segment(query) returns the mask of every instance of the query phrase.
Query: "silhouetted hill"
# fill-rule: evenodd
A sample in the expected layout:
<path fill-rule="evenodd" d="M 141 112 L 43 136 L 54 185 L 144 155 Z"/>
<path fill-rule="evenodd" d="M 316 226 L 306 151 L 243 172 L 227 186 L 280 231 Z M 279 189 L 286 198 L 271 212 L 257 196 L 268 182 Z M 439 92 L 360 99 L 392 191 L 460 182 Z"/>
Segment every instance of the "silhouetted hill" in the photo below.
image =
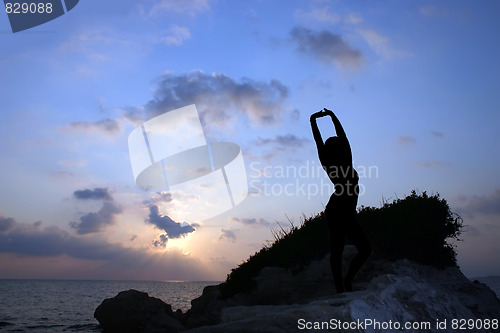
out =
<path fill-rule="evenodd" d="M 406 258 L 420 263 L 442 268 L 449 266 L 457 266 L 456 253 L 453 246 L 453 242 L 458 240 L 462 230 L 462 219 L 457 215 L 452 213 L 446 200 L 437 194 L 430 196 L 425 192 L 418 194 L 414 191 L 403 199 L 398 199 L 379 208 L 369 207 L 362 207 L 358 210 L 357 219 L 365 231 L 373 247 L 375 257 L 393 260 Z M 254 278 L 265 267 L 281 267 L 299 271 L 312 261 L 324 257 L 330 250 L 328 231 L 323 211 L 315 216 L 304 219 L 301 226 L 297 227 L 292 224 L 289 230 L 282 228 L 274 232 L 275 238 L 274 243 L 263 248 L 237 267 L 231 271 L 222 287 L 222 296 L 226 298 L 238 293 L 248 291 L 255 286 Z"/>

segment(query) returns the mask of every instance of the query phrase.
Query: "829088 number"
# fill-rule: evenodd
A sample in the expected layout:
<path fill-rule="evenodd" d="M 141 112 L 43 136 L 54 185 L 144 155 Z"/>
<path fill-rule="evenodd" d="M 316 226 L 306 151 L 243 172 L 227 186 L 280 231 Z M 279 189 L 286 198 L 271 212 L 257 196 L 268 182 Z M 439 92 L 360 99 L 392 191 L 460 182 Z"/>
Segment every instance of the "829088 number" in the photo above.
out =
<path fill-rule="evenodd" d="M 467 319 L 469 320 L 463 319 L 452 319 L 452 330 L 476 330 L 481 329 L 490 330 L 498 330 L 499 326 L 499 319 Z"/>
<path fill-rule="evenodd" d="M 32 14 L 37 13 L 42 14 L 46 13 L 48 14 L 52 13 L 53 9 L 52 3 L 41 3 L 43 2 L 38 3 L 30 2 L 32 3 L 23 2 L 21 3 L 7 3 L 5 6 L 7 14 L 25 14 L 30 13 Z"/>

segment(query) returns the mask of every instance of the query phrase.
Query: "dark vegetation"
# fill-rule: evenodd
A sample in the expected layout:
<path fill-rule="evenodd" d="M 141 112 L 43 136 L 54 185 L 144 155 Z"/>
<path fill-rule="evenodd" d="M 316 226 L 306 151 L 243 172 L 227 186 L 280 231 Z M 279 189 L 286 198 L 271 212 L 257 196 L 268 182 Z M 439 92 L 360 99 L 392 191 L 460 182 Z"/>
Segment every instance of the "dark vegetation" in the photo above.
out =
<path fill-rule="evenodd" d="M 374 250 L 374 256 L 391 260 L 406 258 L 420 263 L 442 268 L 449 266 L 457 266 L 456 255 L 453 242 L 458 241 L 464 225 L 461 217 L 451 212 L 447 201 L 438 194 L 430 196 L 425 192 L 418 194 L 413 190 L 410 195 L 402 199 L 397 199 L 390 203 L 385 202 L 381 208 L 367 207 L 362 207 L 358 210 L 357 219 L 365 231 Z M 274 242 L 263 248 L 237 267 L 233 269 L 222 286 L 221 293 L 222 297 L 227 298 L 237 293 L 251 290 L 254 286 L 254 277 L 266 266 L 285 267 L 297 272 L 312 261 L 323 257 L 330 252 L 328 231 L 323 211 L 315 216 L 304 219 L 300 227 L 295 226 L 291 221 L 291 228 L 286 230 L 280 226 L 279 230 L 273 230 Z"/>

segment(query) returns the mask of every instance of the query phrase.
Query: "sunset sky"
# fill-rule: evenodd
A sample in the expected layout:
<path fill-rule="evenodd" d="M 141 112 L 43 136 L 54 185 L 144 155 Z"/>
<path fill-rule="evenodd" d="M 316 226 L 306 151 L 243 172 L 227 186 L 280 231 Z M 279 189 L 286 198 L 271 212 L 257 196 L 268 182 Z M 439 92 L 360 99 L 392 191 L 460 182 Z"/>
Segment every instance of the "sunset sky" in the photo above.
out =
<path fill-rule="evenodd" d="M 362 179 L 359 205 L 374 206 L 407 195 L 414 189 L 446 197 L 452 210 L 462 216 L 467 229 L 457 247 L 459 265 L 468 277 L 500 275 L 500 160 L 498 152 L 500 145 L 500 45 L 498 41 L 500 1 L 327 1 L 121 0 L 96 1 L 84 0 L 65 15 L 32 29 L 12 34 L 7 15 L 0 15 L 0 278 L 122 279 L 147 280 L 223 280 L 232 269 L 272 239 L 271 228 L 301 223 L 301 218 L 321 212 L 333 190 L 320 166 L 309 123 L 309 115 L 325 107 L 334 111 L 344 126 L 352 148 L 354 164 Z M 207 142 L 229 141 L 241 147 L 250 194 L 239 205 L 219 215 L 198 220 L 192 209 L 204 210 L 194 194 L 142 190 L 134 181 L 128 149 L 128 135 L 138 126 L 157 115 L 195 103 Z M 325 118 L 318 120 L 324 139 L 335 134 L 331 123 Z"/>

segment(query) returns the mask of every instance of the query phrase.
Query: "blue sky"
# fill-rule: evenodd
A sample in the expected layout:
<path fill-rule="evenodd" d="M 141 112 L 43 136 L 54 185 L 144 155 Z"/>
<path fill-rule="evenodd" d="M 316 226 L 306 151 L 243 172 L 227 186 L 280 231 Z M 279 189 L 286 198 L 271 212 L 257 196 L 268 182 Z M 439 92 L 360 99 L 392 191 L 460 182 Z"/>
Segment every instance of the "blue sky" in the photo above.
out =
<path fill-rule="evenodd" d="M 272 238 L 271 229 L 292 219 L 297 225 L 302 217 L 321 212 L 329 197 L 328 180 L 321 172 L 309 124 L 309 115 L 325 107 L 334 110 L 342 123 L 352 146 L 355 168 L 365 171 L 359 204 L 375 206 L 417 190 L 441 194 L 464 219 L 468 231 L 458 245 L 459 263 L 467 276 L 499 275 L 500 199 L 499 159 L 496 150 L 500 143 L 499 125 L 500 49 L 496 41 L 500 23 L 496 17 L 500 4 L 496 1 L 221 1 L 126 0 L 122 1 L 81 1 L 72 11 L 39 27 L 13 34 L 6 15 L 0 15 L 0 132 L 1 189 L 0 194 L 0 278 L 67 278 L 179 280 L 221 280 L 234 267 Z M 201 221 L 187 221 L 181 208 L 187 197 L 141 190 L 134 184 L 126 138 L 135 127 L 155 116 L 192 103 L 197 106 L 208 141 L 230 141 L 242 148 L 250 194 L 240 205 L 220 215 Z M 330 122 L 319 119 L 324 139 L 334 133 Z M 297 178 L 290 172 L 302 168 L 308 173 Z"/>

